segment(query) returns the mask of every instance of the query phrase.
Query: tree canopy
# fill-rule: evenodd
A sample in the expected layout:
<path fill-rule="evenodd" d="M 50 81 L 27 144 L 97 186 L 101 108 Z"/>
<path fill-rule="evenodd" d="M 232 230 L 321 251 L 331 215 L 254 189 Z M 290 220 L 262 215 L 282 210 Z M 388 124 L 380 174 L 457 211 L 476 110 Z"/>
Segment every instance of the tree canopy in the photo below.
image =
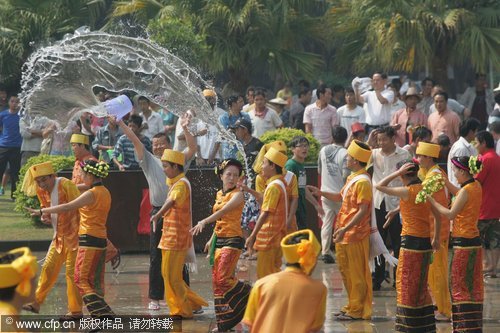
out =
<path fill-rule="evenodd" d="M 95 30 L 121 31 L 120 22 L 127 21 L 140 25 L 149 37 L 200 70 L 229 78 L 234 89 L 241 91 L 257 76 L 268 82 L 295 80 L 302 78 L 313 80 L 330 75 L 366 74 L 376 70 L 418 72 L 428 68 L 432 76 L 438 79 L 445 78 L 448 65 L 469 64 L 477 72 L 486 72 L 490 66 L 495 70 L 500 70 L 500 8 L 495 0 L 462 1 L 457 0 L 208 0 L 0 0 L 0 82 L 19 81 L 22 64 L 36 47 L 59 39 L 83 25 Z"/>

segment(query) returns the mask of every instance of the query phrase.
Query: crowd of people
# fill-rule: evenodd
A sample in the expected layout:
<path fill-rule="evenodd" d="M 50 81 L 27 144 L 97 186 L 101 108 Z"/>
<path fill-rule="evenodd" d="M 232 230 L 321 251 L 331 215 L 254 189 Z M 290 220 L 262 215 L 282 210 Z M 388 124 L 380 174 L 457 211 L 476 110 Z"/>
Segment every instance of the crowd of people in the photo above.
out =
<path fill-rule="evenodd" d="M 149 186 L 151 210 L 149 293 L 149 310 L 161 310 L 160 300 L 165 299 L 171 317 L 186 320 L 201 312 L 207 302 L 189 287 L 189 275 L 195 262 L 193 238 L 214 222 L 213 232 L 204 249 L 210 254 L 217 330 L 228 331 L 243 321 L 253 332 L 318 331 L 324 323 L 327 291 L 324 285 L 310 277 L 319 257 L 325 264 L 337 263 L 349 302 L 334 314 L 337 321 L 371 320 L 374 294 L 392 276 L 392 286 L 397 290 L 396 331 L 435 332 L 436 321 L 451 321 L 455 331 L 482 329 L 483 277 L 496 278 L 500 250 L 500 207 L 495 200 L 500 183 L 500 86 L 493 91 L 486 88 L 485 75 L 477 75 L 475 87 L 468 88 L 458 101 L 450 98 L 443 88 L 427 77 L 419 84 L 394 80 L 390 83 L 384 73 L 374 73 L 368 90 L 359 79 L 346 89 L 321 83 L 312 91 L 307 81 L 301 81 L 296 95 L 289 83 L 270 100 L 265 89 L 249 87 L 245 96 L 231 95 L 226 100 L 227 111 L 219 107 L 216 89 L 205 89 L 202 93 L 223 127 L 233 132 L 244 148 L 246 164 L 252 167 L 246 176 L 236 145 L 219 134 L 216 126 L 197 121 L 195 110 L 189 110 L 179 118 L 142 96 L 133 96 L 134 110 L 124 119 L 94 117 L 86 113 L 63 130 L 53 121 L 33 111 L 20 117 L 17 96 L 9 96 L 7 109 L 0 113 L 0 175 L 9 163 L 13 194 L 21 164 L 41 153 L 75 155 L 72 181 L 57 177 L 50 161 L 32 166 L 26 175 L 22 191 L 38 197 L 42 208 L 28 210 L 53 226 L 56 233 L 42 268 L 34 300 L 24 303 L 23 309 L 37 313 L 56 280 L 62 264 L 66 265 L 68 312 L 62 320 L 80 319 L 83 305 L 93 317 L 111 317 L 114 313 L 104 299 L 104 262 L 120 260 L 118 251 L 107 239 L 106 220 L 113 195 L 101 184 L 111 168 L 143 171 Z M 199 166 L 213 166 L 222 183 L 210 216 L 193 225 L 192 216 L 192 190 L 187 173 L 192 162 Z M 34 279 L 33 268 L 19 272 L 17 261 L 32 258 L 27 248 L 2 255 L 2 270 L 0 311 L 15 312 L 11 301 L 27 279 Z M 304 164 L 311 142 L 302 134 L 288 142 L 276 141 L 265 144 L 258 139 L 266 132 L 287 126 L 311 133 L 321 146 L 318 158 L 319 187 L 308 185 Z M 236 278 L 238 259 L 256 257 L 257 282 L 253 286 Z M 310 202 L 321 219 L 320 241 L 311 230 L 305 203 Z M 102 101 L 115 97 L 112 93 L 97 89 L 96 96 Z M 6 107 L 7 95 L 0 88 L 0 102 Z M 392 275 L 387 266 L 397 264 Z M 450 245 L 453 253 L 449 271 Z"/>

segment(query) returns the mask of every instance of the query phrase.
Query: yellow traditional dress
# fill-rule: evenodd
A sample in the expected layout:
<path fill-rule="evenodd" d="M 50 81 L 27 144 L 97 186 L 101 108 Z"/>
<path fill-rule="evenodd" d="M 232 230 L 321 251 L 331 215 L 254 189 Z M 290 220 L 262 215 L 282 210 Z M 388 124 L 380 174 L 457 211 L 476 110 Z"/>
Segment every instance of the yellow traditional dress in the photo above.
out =
<path fill-rule="evenodd" d="M 238 324 L 243 317 L 251 288 L 248 284 L 238 280 L 236 277 L 236 267 L 244 245 L 244 241 L 240 222 L 244 205 L 243 201 L 239 206 L 225 214 L 216 223 L 214 231 L 216 235 L 215 256 L 212 273 L 215 309 L 218 330 L 222 332 L 229 330 Z M 213 210 L 214 213 L 222 209 L 234 196 L 240 192 L 237 188 L 225 193 L 221 190 L 217 193 L 217 198 Z"/>
<path fill-rule="evenodd" d="M 348 188 L 346 193 L 343 197 L 342 205 L 337 217 L 336 230 L 343 227 L 349 223 L 359 210 L 359 205 L 364 204 L 368 204 L 368 211 L 361 221 L 355 226 L 346 231 L 341 242 L 336 243 L 336 256 L 338 265 L 348 296 L 348 304 L 341 309 L 346 315 L 356 319 L 370 319 L 372 312 L 372 281 L 369 266 L 369 241 L 371 226 L 371 218 L 372 188 L 369 179 L 361 178 Z M 346 184 L 342 190 L 343 193 L 346 187 L 354 177 L 361 175 L 369 176 L 364 168 L 352 174 L 346 179 Z"/>
<path fill-rule="evenodd" d="M 432 220 L 428 218 L 431 212 L 429 203 L 415 204 L 418 192 L 422 190 L 422 185 L 417 183 L 407 186 L 409 194 L 408 200 L 400 199 L 400 212 L 402 219 L 401 247 L 396 274 L 397 306 L 396 319 L 396 332 L 436 332 L 433 303 L 427 286 L 429 266 L 432 255 L 432 249 L 430 236 Z"/>
<path fill-rule="evenodd" d="M 450 228 L 450 220 L 441 214 L 440 246 L 439 250 L 434 253 L 432 262 L 430 266 L 428 282 L 430 289 L 439 312 L 449 318 L 451 317 L 451 299 L 449 290 L 448 269 L 448 251 Z M 433 197 L 438 203 L 445 207 L 449 207 L 449 201 L 446 187 L 433 194 Z M 425 174 L 423 182 L 440 172 L 445 179 L 447 174 L 437 165 L 433 165 Z M 434 223 L 431 223 L 431 239 L 434 235 Z M 429 219 L 434 222 L 434 217 L 430 213 Z"/>
<path fill-rule="evenodd" d="M 79 215 L 78 211 L 69 211 L 58 213 L 54 236 L 41 270 L 35 297 L 37 303 L 42 305 L 57 279 L 57 278 L 63 264 L 65 265 L 66 283 L 69 312 L 74 314 L 82 312 L 82 298 L 74 281 L 75 264 L 77 255 L 78 244 Z M 58 202 L 53 205 L 68 203 L 77 198 L 80 194 L 79 190 L 73 182 L 65 178 L 60 177 L 56 179 L 54 191 L 57 191 L 57 196 Z M 41 208 L 51 207 L 51 193 L 37 187 L 37 195 L 40 202 Z"/>
<path fill-rule="evenodd" d="M 462 185 L 461 191 L 466 191 L 468 195 L 468 200 L 464 207 L 454 220 L 452 234 L 453 254 L 451 262 L 451 275 L 450 280 L 452 304 L 452 320 L 454 332 L 482 332 L 483 303 L 484 297 L 484 290 L 482 274 L 482 250 L 478 227 L 477 227 L 482 199 L 482 189 L 479 181 L 471 180 Z"/>
<path fill-rule="evenodd" d="M 183 172 L 173 179 L 168 178 L 167 182 L 170 189 L 168 199 L 174 202 L 173 206 L 165 213 L 163 220 L 162 236 L 158 248 L 162 250 L 162 275 L 164 280 L 165 290 L 165 299 L 170 310 L 170 316 L 180 316 L 184 318 L 193 318 L 193 310 L 199 310 L 203 306 L 208 306 L 207 302 L 200 296 L 191 290 L 183 280 L 182 273 L 188 249 L 191 247 L 192 241 L 190 230 L 192 222 L 191 209 L 191 193 L 189 181 L 185 177 Z"/>
<path fill-rule="evenodd" d="M 270 213 L 263 224 L 256 237 L 254 249 L 258 251 L 257 260 L 257 276 L 259 279 L 267 275 L 274 273 L 279 272 L 282 264 L 282 254 L 280 244 L 281 240 L 286 234 L 287 201 L 288 199 L 285 186 L 281 175 L 275 175 L 267 180 L 261 211 Z"/>

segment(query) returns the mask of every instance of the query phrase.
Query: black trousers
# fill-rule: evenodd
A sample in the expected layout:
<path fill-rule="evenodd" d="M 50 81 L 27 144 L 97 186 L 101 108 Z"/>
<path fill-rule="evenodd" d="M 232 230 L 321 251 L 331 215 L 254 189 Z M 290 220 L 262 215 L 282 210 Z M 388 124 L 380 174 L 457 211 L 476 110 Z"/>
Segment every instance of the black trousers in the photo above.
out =
<path fill-rule="evenodd" d="M 381 202 L 380 209 L 375 209 L 376 218 L 377 224 L 378 229 L 382 238 L 387 247 L 388 241 L 388 235 L 390 238 L 390 242 L 396 258 L 398 258 L 400 250 L 401 242 L 401 235 L 402 227 L 399 214 L 396 215 L 387 229 L 384 229 L 383 226 L 385 222 L 385 217 L 387 213 L 385 205 L 385 200 Z M 372 276 L 373 278 L 373 286 L 380 286 L 385 278 L 385 258 L 381 254 L 376 261 L 375 259 L 375 271 Z M 396 269 L 394 268 L 394 274 Z"/>
<path fill-rule="evenodd" d="M 161 271 L 162 255 L 161 249 L 157 248 L 161 239 L 163 223 L 163 217 L 156 222 L 156 232 L 154 232 L 151 221 L 150 240 L 150 256 L 149 279 L 149 298 L 153 300 L 160 300 L 164 299 L 164 282 Z M 189 277 L 189 272 L 186 265 L 184 265 L 183 272 L 183 279 L 188 286 L 190 284 Z M 151 216 L 155 214 L 162 208 L 160 207 L 153 207 L 151 211 Z"/>
<path fill-rule="evenodd" d="M 5 171 L 8 163 L 10 167 L 11 195 L 13 199 L 13 195 L 16 189 L 16 183 L 18 182 L 19 176 L 20 167 L 21 155 L 20 147 L 0 147 L 0 178 L 2 177 Z"/>

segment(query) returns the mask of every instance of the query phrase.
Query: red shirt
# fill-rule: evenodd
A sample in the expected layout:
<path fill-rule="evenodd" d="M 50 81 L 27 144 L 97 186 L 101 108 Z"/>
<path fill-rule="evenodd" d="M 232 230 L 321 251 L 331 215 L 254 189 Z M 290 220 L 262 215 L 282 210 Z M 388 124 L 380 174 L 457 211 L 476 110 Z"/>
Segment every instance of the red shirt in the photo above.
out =
<path fill-rule="evenodd" d="M 482 163 L 483 164 L 482 171 L 476 175 L 476 179 L 482 184 L 482 201 L 479 219 L 481 220 L 492 219 L 496 219 L 500 218 L 500 198 L 498 189 L 500 188 L 500 156 L 497 155 L 494 149 L 490 149 L 481 155 Z"/>

